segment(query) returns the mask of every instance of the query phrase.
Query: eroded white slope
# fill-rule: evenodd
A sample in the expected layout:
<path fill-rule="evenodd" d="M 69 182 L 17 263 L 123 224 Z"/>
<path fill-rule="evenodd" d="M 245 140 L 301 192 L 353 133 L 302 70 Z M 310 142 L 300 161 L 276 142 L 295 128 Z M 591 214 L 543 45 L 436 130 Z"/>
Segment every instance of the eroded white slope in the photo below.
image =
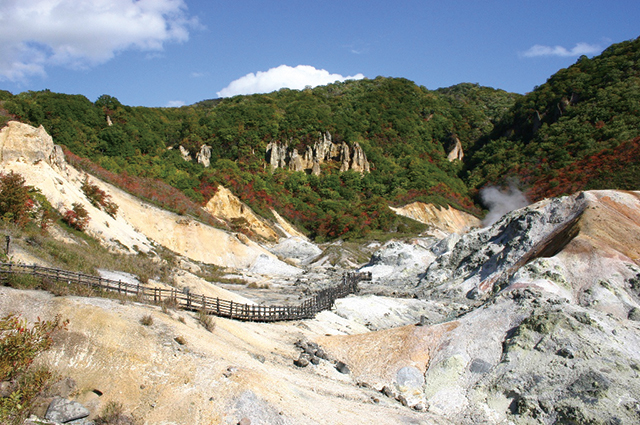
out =
<path fill-rule="evenodd" d="M 86 175 L 66 163 L 61 151 L 42 127 L 38 129 L 12 120 L 0 133 L 0 148 L 1 168 L 3 172 L 13 171 L 22 175 L 27 184 L 39 188 L 56 209 L 63 213 L 72 207 L 73 203 L 79 203 L 87 209 L 91 218 L 86 231 L 113 249 L 130 252 L 149 252 L 155 243 L 193 260 L 229 267 L 250 268 L 258 259 L 262 265 L 267 262 L 273 265 L 272 269 L 277 269 L 279 265 L 290 274 L 292 269 L 259 245 L 242 236 L 211 227 L 185 216 L 180 216 L 149 204 L 111 185 L 90 176 L 90 181 L 110 195 L 119 208 L 115 218 L 92 206 L 80 188 Z"/>

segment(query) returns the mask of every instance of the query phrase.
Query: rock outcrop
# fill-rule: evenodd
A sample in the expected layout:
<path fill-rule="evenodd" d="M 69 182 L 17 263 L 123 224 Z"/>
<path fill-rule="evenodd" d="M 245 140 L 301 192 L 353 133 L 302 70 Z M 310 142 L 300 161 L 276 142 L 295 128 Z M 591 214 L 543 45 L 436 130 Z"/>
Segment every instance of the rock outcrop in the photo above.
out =
<path fill-rule="evenodd" d="M 431 204 L 427 204 L 420 202 L 415 202 L 398 208 L 390 207 L 396 214 L 401 215 L 426 224 L 430 226 L 429 232 L 435 236 L 443 237 L 452 233 L 464 233 L 473 228 L 480 227 L 481 221 L 472 215 L 448 206 L 446 208 Z"/>
<path fill-rule="evenodd" d="M 252 210 L 230 191 L 219 184 L 215 195 L 205 205 L 204 209 L 214 216 L 229 222 L 233 224 L 234 222 L 246 229 L 267 240 L 277 241 L 281 235 L 276 230 L 263 219 L 254 214 Z"/>
<path fill-rule="evenodd" d="M 464 155 L 462 144 L 460 140 L 456 135 L 452 135 L 451 140 L 447 146 L 445 146 L 445 152 L 446 150 L 448 160 L 451 162 L 455 160 L 463 161 Z"/>
<path fill-rule="evenodd" d="M 192 160 L 191 154 L 190 154 L 188 150 L 181 145 L 179 147 L 179 151 L 184 161 L 191 162 Z"/>
<path fill-rule="evenodd" d="M 210 146 L 206 145 L 202 145 L 196 157 L 197 162 L 202 165 L 206 168 L 210 166 L 210 160 L 212 151 Z"/>
<path fill-rule="evenodd" d="M 363 150 L 356 141 L 351 148 L 345 141 L 340 144 L 333 143 L 330 132 L 324 132 L 318 141 L 311 146 L 307 146 L 305 152 L 302 154 L 295 148 L 290 151 L 288 143 L 282 143 L 278 141 L 272 142 L 267 145 L 266 152 L 266 161 L 272 170 L 279 168 L 287 168 L 292 171 L 307 171 L 315 175 L 320 175 L 320 165 L 326 162 L 336 162 L 340 163 L 340 172 L 351 170 L 362 173 L 366 173 L 370 172 L 370 165 Z"/>
<path fill-rule="evenodd" d="M 406 401 L 408 406 L 425 407 L 455 423 L 637 423 L 640 417 L 639 353 L 634 349 L 640 342 L 640 329 L 634 321 L 640 305 L 640 192 L 593 191 L 562 198 L 546 200 L 506 215 L 492 226 L 461 235 L 453 235 L 431 246 L 435 260 L 429 265 L 413 295 L 447 307 L 450 320 L 437 324 L 423 323 L 359 335 L 321 337 L 316 340 L 330 355 L 345 361 L 356 379 Z M 425 380 L 407 386 L 401 370 L 418 369 Z M 379 315 L 360 307 L 360 323 L 379 322 Z"/>
<path fill-rule="evenodd" d="M 602 191 L 590 191 L 566 197 L 545 200 L 507 214 L 491 227 L 475 230 L 463 236 L 453 235 L 433 248 L 438 258 L 427 269 L 421 285 L 425 295 L 454 297 L 461 300 L 484 299 L 497 291 L 524 281 L 571 301 L 583 300 L 593 308 L 626 318 L 629 311 L 637 303 L 625 292 L 604 288 L 608 285 L 623 288 L 628 286 L 627 281 L 640 273 L 640 194 L 636 192 Z"/>
<path fill-rule="evenodd" d="M 32 164 L 41 161 L 58 164 L 64 163 L 64 155 L 60 147 L 54 145 L 52 137 L 47 133 L 43 126 L 37 128 L 15 121 L 9 121 L 6 127 L 0 129 L 0 162 L 20 161 Z"/>

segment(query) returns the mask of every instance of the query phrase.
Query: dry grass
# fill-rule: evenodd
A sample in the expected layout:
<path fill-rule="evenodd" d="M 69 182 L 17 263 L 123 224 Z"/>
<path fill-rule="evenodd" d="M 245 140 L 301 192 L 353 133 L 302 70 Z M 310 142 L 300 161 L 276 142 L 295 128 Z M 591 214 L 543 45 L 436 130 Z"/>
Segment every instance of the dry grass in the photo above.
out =
<path fill-rule="evenodd" d="M 204 311 L 200 310 L 197 315 L 198 322 L 207 330 L 212 333 L 215 330 L 216 324 L 215 320 L 209 315 Z"/>
<path fill-rule="evenodd" d="M 151 315 L 147 314 L 140 319 L 140 323 L 145 326 L 151 326 L 153 323 L 153 318 Z"/>
<path fill-rule="evenodd" d="M 112 401 L 106 404 L 106 405 L 100 414 L 95 420 L 95 425 L 135 425 L 138 423 L 134 418 L 130 416 L 125 414 L 122 404 L 118 402 Z"/>

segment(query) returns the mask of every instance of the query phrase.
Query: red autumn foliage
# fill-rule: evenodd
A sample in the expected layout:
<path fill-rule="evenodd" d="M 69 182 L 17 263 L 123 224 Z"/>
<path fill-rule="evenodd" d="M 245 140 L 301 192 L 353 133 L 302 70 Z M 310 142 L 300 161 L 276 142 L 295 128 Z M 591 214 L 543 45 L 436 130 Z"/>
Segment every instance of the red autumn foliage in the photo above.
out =
<path fill-rule="evenodd" d="M 90 219 L 89 215 L 87 211 L 82 205 L 78 203 L 73 203 L 73 209 L 66 211 L 63 215 L 62 220 L 67 223 L 70 227 L 83 232 L 86 228 Z"/>
<path fill-rule="evenodd" d="M 606 149 L 555 171 L 555 177 L 549 178 L 541 172 L 535 173 L 528 170 L 522 170 L 523 181 L 531 186 L 527 194 L 528 198 L 535 202 L 548 197 L 555 197 L 566 194 L 570 194 L 587 189 L 594 179 L 604 176 L 612 176 L 629 166 L 637 162 L 640 157 L 640 138 L 636 138 L 621 144 L 614 149 Z"/>
<path fill-rule="evenodd" d="M 209 214 L 179 190 L 160 180 L 129 175 L 125 172 L 118 174 L 109 171 L 92 162 L 89 159 L 80 157 L 65 149 L 64 152 L 67 160 L 71 165 L 112 184 L 138 197 L 149 201 L 163 208 L 177 213 L 183 215 L 189 215 L 207 224 L 218 227 L 225 224 Z"/>

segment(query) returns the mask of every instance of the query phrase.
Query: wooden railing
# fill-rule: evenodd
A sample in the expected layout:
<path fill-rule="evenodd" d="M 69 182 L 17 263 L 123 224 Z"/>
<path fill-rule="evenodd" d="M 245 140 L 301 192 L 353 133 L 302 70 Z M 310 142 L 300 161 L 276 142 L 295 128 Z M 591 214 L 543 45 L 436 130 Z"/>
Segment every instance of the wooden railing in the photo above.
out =
<path fill-rule="evenodd" d="M 341 284 L 320 291 L 310 298 L 297 305 L 291 305 L 269 306 L 239 303 L 228 300 L 183 292 L 176 289 L 165 289 L 107 279 L 91 275 L 35 265 L 28 265 L 9 263 L 0 263 L 0 279 L 6 280 L 8 276 L 13 274 L 30 275 L 44 279 L 54 280 L 60 283 L 85 285 L 89 287 L 118 293 L 127 296 L 134 296 L 141 302 L 158 304 L 168 303 L 176 307 L 194 311 L 200 311 L 216 316 L 246 321 L 269 322 L 306 319 L 313 318 L 317 312 L 330 309 L 333 305 L 336 299 L 358 292 L 358 282 L 365 280 L 371 280 L 371 273 L 359 273 L 351 272 L 344 275 Z"/>

